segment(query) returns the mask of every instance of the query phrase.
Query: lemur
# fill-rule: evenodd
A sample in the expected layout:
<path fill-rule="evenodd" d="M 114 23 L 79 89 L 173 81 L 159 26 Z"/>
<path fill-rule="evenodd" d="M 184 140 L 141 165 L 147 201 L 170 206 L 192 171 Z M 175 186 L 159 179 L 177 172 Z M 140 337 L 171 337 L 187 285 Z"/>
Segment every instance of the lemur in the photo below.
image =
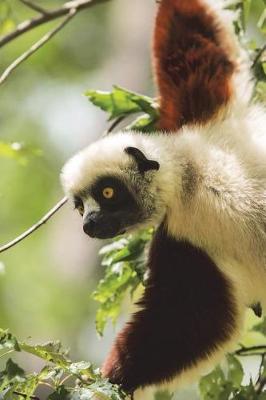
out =
<path fill-rule="evenodd" d="M 156 231 L 149 249 L 147 264 L 149 275 L 143 295 L 137 304 L 138 309 L 118 335 L 102 368 L 103 375 L 129 393 L 144 387 L 182 384 L 193 381 L 221 360 L 238 342 L 241 334 L 246 307 L 259 302 L 266 307 L 266 111 L 252 101 L 253 83 L 248 71 L 249 65 L 237 43 L 228 11 L 215 9 L 205 0 L 161 0 L 158 6 L 154 37 L 154 68 L 159 90 L 160 117 L 153 135 L 134 132 L 118 132 L 99 140 L 80 152 L 68 161 L 62 170 L 62 182 L 66 193 L 72 199 L 83 218 L 83 229 L 89 236 L 104 239 L 147 226 L 156 226 Z"/>

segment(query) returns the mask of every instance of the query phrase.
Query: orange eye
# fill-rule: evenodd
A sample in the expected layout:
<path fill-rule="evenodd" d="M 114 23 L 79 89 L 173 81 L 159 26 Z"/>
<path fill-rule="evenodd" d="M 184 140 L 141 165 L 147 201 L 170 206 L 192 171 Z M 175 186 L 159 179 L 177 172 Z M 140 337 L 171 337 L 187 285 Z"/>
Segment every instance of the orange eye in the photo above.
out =
<path fill-rule="evenodd" d="M 105 188 L 104 188 L 102 193 L 104 198 L 108 199 L 112 199 L 114 196 L 114 189 L 111 187 L 107 187 Z"/>

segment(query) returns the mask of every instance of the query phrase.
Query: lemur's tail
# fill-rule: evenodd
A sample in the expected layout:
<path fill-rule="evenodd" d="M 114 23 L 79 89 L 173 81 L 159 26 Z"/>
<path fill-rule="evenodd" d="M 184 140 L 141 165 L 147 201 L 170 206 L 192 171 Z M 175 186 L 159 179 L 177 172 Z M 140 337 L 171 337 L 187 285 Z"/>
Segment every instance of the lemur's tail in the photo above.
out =
<path fill-rule="evenodd" d="M 204 0 L 160 0 L 159 8 L 157 16 L 154 37 L 154 59 L 155 73 L 159 90 L 161 116 L 158 127 L 165 130 L 175 130 L 187 124 L 193 123 L 205 123 L 216 115 L 229 101 L 232 96 L 233 90 L 232 78 L 237 67 L 236 58 L 237 48 L 231 22 L 226 24 L 222 17 L 221 11 L 217 12 Z M 213 4 L 217 4 L 217 0 L 213 0 Z"/>

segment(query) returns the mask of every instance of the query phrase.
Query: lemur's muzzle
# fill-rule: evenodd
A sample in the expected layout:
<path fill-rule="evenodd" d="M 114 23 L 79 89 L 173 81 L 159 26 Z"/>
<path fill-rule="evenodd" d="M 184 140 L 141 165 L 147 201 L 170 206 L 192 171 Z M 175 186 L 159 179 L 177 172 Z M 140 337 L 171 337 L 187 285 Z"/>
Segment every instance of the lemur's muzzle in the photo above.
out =
<path fill-rule="evenodd" d="M 86 215 L 83 225 L 83 229 L 86 234 L 93 238 L 97 238 L 102 239 L 112 238 L 120 233 L 121 229 L 121 225 L 119 219 L 108 215 L 108 217 L 104 214 L 100 212 L 91 212 Z"/>

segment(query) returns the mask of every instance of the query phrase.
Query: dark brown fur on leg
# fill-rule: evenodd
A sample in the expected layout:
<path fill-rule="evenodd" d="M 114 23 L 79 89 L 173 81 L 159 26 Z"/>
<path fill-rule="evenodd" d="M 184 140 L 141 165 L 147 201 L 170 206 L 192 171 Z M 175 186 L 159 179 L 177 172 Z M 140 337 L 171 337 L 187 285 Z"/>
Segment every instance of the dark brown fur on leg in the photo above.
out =
<path fill-rule="evenodd" d="M 119 384 L 127 391 L 132 392 L 138 387 L 170 380 L 187 368 L 191 367 L 197 361 L 205 358 L 220 345 L 229 339 L 235 330 L 235 322 L 236 312 L 231 288 L 229 283 L 206 253 L 184 241 L 177 241 L 167 235 L 162 225 L 158 230 L 153 241 L 150 252 L 149 261 L 150 275 L 144 295 L 139 303 L 140 311 L 133 315 L 131 320 L 119 334 L 108 357 L 103 366 L 102 372 L 111 382 Z"/>

